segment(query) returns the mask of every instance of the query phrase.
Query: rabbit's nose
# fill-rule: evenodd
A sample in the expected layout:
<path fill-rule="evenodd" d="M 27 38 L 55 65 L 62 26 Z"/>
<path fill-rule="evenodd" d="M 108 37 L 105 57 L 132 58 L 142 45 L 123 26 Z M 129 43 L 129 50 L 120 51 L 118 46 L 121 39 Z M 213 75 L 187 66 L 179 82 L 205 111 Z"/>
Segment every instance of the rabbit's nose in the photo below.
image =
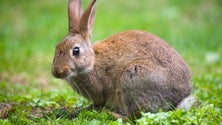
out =
<path fill-rule="evenodd" d="M 63 79 L 64 78 L 70 75 L 71 71 L 71 69 L 67 66 L 62 66 L 64 67 L 58 66 L 59 67 L 54 66 L 52 70 L 52 73 L 54 77 Z"/>

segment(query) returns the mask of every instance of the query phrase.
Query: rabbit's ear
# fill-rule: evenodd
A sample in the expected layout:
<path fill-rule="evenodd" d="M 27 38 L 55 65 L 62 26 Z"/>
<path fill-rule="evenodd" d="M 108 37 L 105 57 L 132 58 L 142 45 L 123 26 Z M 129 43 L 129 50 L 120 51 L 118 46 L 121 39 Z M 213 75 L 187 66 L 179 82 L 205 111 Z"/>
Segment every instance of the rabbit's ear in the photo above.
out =
<path fill-rule="evenodd" d="M 82 9 L 81 0 L 69 0 L 68 6 L 68 10 L 69 24 L 69 32 L 78 32 L 79 30 L 80 20 L 82 13 Z"/>
<path fill-rule="evenodd" d="M 96 0 L 92 0 L 90 4 L 87 8 L 83 14 L 81 18 L 80 25 L 80 32 L 82 36 L 86 39 L 89 39 L 87 38 L 91 39 L 91 34 L 94 22 L 95 16 L 95 12 L 96 8 L 95 6 Z"/>

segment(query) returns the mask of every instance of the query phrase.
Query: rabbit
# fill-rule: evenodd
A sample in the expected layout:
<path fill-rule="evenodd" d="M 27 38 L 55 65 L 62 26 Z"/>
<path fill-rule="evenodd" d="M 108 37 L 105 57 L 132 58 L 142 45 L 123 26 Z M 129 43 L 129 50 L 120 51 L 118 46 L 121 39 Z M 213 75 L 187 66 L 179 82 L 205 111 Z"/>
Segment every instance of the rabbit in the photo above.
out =
<path fill-rule="evenodd" d="M 115 34 L 100 42 L 93 44 L 91 40 L 92 36 L 92 32 L 95 16 L 96 4 L 96 0 L 92 0 L 91 2 L 84 12 L 82 10 L 81 0 L 69 0 L 68 8 L 69 28 L 68 33 L 62 41 L 57 44 L 54 58 L 52 66 L 52 73 L 54 77 L 66 80 L 75 91 L 92 102 L 94 108 L 99 107 L 106 107 L 114 116 L 121 117 L 134 117 L 138 118 L 141 116 L 141 112 L 158 112 L 159 110 L 166 111 L 175 109 L 178 105 L 183 108 L 186 103 L 192 103 L 192 101 L 186 101 L 194 98 L 191 94 L 192 90 L 191 73 L 191 69 L 178 53 L 172 47 L 159 37 L 148 32 L 139 30 L 131 30 L 122 32 Z"/>

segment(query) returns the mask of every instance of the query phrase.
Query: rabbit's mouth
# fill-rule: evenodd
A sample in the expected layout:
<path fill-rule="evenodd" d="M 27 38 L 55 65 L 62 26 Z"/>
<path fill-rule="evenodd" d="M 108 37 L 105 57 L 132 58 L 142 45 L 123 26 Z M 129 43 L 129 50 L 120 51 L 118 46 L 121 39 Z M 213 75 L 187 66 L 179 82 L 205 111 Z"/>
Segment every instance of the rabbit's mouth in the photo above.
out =
<path fill-rule="evenodd" d="M 69 65 L 56 65 L 54 64 L 52 68 L 52 73 L 55 78 L 64 79 L 66 79 L 70 77 L 75 76 L 78 74 L 78 70 L 77 69 L 73 67 L 73 68 Z"/>
<path fill-rule="evenodd" d="M 77 76 L 77 72 L 76 71 L 72 71 L 68 76 L 67 75 L 65 79 L 67 80 L 73 77 Z"/>
<path fill-rule="evenodd" d="M 83 68 L 78 68 L 74 69 L 71 69 L 71 73 L 70 71 L 69 74 L 68 73 L 65 79 L 69 79 L 69 78 L 77 76 L 83 74 L 88 73 L 92 70 L 84 68 Z"/>
<path fill-rule="evenodd" d="M 66 65 L 64 66 L 54 66 L 52 70 L 52 73 L 55 78 L 64 79 L 69 79 L 70 77 L 74 77 L 78 75 L 79 74 L 83 73 L 84 71 L 84 69 L 82 68 L 71 68 L 70 66 Z"/>

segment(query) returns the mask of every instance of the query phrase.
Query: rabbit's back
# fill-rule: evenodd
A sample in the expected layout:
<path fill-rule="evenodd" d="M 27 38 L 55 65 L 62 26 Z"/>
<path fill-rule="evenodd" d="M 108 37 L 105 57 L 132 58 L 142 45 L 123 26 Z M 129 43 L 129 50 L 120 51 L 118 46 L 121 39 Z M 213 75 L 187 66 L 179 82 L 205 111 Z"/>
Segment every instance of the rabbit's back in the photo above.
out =
<path fill-rule="evenodd" d="M 137 30 L 131 30 L 129 31 L 123 32 L 113 35 L 110 37 L 101 42 L 97 43 L 93 46 L 96 56 L 96 63 L 99 65 L 103 65 L 104 68 L 108 68 L 105 66 L 115 66 L 111 68 L 113 69 L 115 67 L 122 68 L 132 61 L 144 60 L 144 63 L 153 63 L 162 67 L 173 70 L 178 68 L 185 71 L 187 75 L 187 77 L 191 77 L 191 73 L 189 67 L 178 53 L 169 45 L 163 40 L 156 36 L 148 32 Z"/>

